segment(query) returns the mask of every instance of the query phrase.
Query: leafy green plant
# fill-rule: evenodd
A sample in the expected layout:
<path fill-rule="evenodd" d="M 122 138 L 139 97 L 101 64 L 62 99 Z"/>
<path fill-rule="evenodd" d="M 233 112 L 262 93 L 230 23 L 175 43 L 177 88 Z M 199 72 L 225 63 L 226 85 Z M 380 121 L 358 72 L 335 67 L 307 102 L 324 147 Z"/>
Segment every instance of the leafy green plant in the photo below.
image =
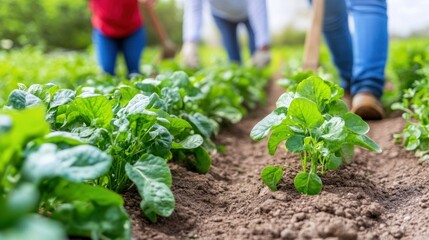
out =
<path fill-rule="evenodd" d="M 131 226 L 129 217 L 123 207 L 123 200 L 121 196 L 104 188 L 87 184 L 90 181 L 98 178 L 107 172 L 112 162 L 111 157 L 93 146 L 87 145 L 80 139 L 56 132 L 50 133 L 49 125 L 45 121 L 45 110 L 41 105 L 20 110 L 13 110 L 7 109 L 0 111 L 0 211 L 3 215 L 0 219 L 0 239 L 25 239 L 29 238 L 44 239 L 66 239 L 66 235 L 73 236 L 90 237 L 94 239 L 106 238 L 113 239 L 129 239 L 131 234 Z"/>
<path fill-rule="evenodd" d="M 144 181 L 135 178 L 141 175 L 126 176 L 132 171 L 126 171 L 126 166 L 137 168 L 147 158 L 141 158 L 142 155 L 148 153 L 160 156 L 167 171 L 166 174 L 171 178 L 171 174 L 165 161 L 171 158 L 171 148 L 173 137 L 165 126 L 171 126 L 170 115 L 160 110 L 154 111 L 150 110 L 159 99 L 156 95 L 146 96 L 142 94 L 137 94 L 130 99 L 122 109 L 120 103 L 110 99 L 106 96 L 83 91 L 79 96 L 76 91 L 65 89 L 50 84 L 45 86 L 33 85 L 27 89 L 23 85 L 22 90 L 14 90 L 9 97 L 7 106 L 17 109 L 22 109 L 43 103 L 48 107 L 47 119 L 55 130 L 65 131 L 74 139 L 80 139 L 84 142 L 94 145 L 113 157 L 112 167 L 108 168 L 109 172 L 93 182 L 99 185 L 104 186 L 117 192 L 121 192 L 129 187 L 129 177 L 136 183 L 138 188 L 145 189 L 155 182 L 159 185 L 165 184 L 158 178 L 154 178 L 150 185 Z M 174 197 L 170 190 L 171 183 L 163 189 L 171 203 L 169 211 L 160 211 L 156 209 L 142 208 L 147 216 L 149 211 L 156 213 L 160 213 L 165 217 L 170 215 L 174 209 Z M 159 199 L 152 198 L 149 191 L 140 191 L 142 195 L 145 202 L 154 207 L 166 207 L 158 204 Z M 156 170 L 159 166 L 159 162 L 149 161 Z M 51 175 L 54 169 L 45 169 Z M 152 221 L 157 219 L 151 216 Z M 44 155 L 48 154 L 45 150 Z"/>
<path fill-rule="evenodd" d="M 392 105 L 392 109 L 405 111 L 402 116 L 406 120 L 406 124 L 401 134 L 394 135 L 398 142 L 402 142 L 406 150 L 411 150 L 416 151 L 416 155 L 422 160 L 426 160 L 429 159 L 429 76 L 429 68 L 426 67 L 421 70 L 424 75 L 423 79 L 414 82 L 413 88 L 406 89 L 403 93 L 403 97 L 401 101 Z"/>
<path fill-rule="evenodd" d="M 175 199 L 170 189 L 172 177 L 167 162 L 171 160 L 182 163 L 191 169 L 203 174 L 209 171 L 211 163 L 209 152 L 217 150 L 210 137 L 217 133 L 223 121 L 237 122 L 242 118 L 245 111 L 244 104 L 252 108 L 265 97 L 262 89 L 267 80 L 259 72 L 247 70 L 235 66 L 230 68 L 224 67 L 217 70 L 213 73 L 203 71 L 190 78 L 185 73 L 180 71 L 159 75 L 153 78 L 135 78 L 124 82 L 90 80 L 75 89 L 65 89 L 53 83 L 29 85 L 19 84 L 19 88 L 12 91 L 6 103 L 6 108 L 25 109 L 42 104 L 46 107 L 46 120 L 53 130 L 60 132 L 67 140 L 67 144 L 85 143 L 95 146 L 113 158 L 109 172 L 89 182 L 121 193 L 135 184 L 142 198 L 141 208 L 146 216 L 152 221 L 156 221 L 158 216 L 167 217 L 172 214 L 175 204 Z M 61 136 L 50 136 L 50 141 L 58 141 Z M 46 171 L 53 172 L 53 168 Z"/>
<path fill-rule="evenodd" d="M 421 69 L 425 67 L 429 62 L 429 58 L 428 49 L 426 41 L 417 41 L 410 40 L 403 42 L 393 42 L 390 55 L 394 56 L 390 60 L 389 67 L 393 74 L 392 75 L 394 81 L 395 81 L 400 93 L 403 93 L 407 89 L 411 88 L 414 82 L 421 79 L 425 76 Z"/>
<path fill-rule="evenodd" d="M 299 192 L 310 195 L 320 194 L 323 185 L 318 173 L 324 174 L 329 170 L 335 170 L 344 162 L 352 162 L 355 145 L 377 152 L 382 152 L 377 144 L 365 135 L 369 130 L 369 126 L 357 115 L 350 113 L 342 100 L 343 90 L 337 85 L 313 76 L 300 82 L 297 86 L 295 92 L 285 93 L 278 99 L 275 110 L 255 125 L 250 134 L 252 139 L 259 141 L 268 136 L 268 149 L 270 154 L 274 154 L 281 142 L 286 141 L 285 146 L 288 151 L 299 154 L 303 170 L 297 174 L 294 180 L 295 187 Z M 271 190 L 275 191 L 283 175 L 283 166 L 268 166 L 262 170 L 261 176 L 262 180 Z"/>

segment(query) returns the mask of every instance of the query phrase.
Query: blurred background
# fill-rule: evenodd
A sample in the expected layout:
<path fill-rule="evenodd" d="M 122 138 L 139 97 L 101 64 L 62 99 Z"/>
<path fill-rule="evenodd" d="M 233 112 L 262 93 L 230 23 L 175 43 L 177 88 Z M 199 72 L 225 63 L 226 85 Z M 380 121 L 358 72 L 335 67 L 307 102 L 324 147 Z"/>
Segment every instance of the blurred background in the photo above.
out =
<path fill-rule="evenodd" d="M 21 83 L 27 84 L 53 82 L 65 87 L 74 87 L 90 78 L 95 78 L 100 75 L 100 70 L 96 64 L 91 43 L 91 32 L 90 16 L 87 0 L 39 0 L 35 1 L 23 0 L 0 0 L 0 107 L 11 90 Z M 419 69 L 429 64 L 428 38 L 429 34 L 429 0 L 388 0 L 389 28 L 391 40 L 389 47 L 389 57 L 386 74 L 388 82 L 383 101 L 387 105 L 401 97 L 401 91 L 411 86 L 414 81 L 423 75 Z M 272 62 L 269 70 L 277 76 L 288 77 L 300 70 L 305 32 L 309 25 L 311 10 L 307 0 L 267 0 L 270 29 L 272 37 Z M 208 3 L 204 9 L 203 42 L 199 50 L 203 67 L 227 61 L 225 52 L 221 50 L 219 34 L 210 15 Z M 182 40 L 182 28 L 183 0 L 158 0 L 155 9 L 170 38 L 180 50 Z M 159 61 L 159 42 L 149 18 L 145 18 L 150 45 L 144 51 L 141 69 L 143 73 L 150 73 L 155 67 L 180 69 L 181 58 L 180 53 L 174 60 L 167 63 Z M 327 79 L 339 81 L 326 47 L 322 46 L 320 59 L 322 75 Z M 118 64 L 118 76 L 123 78 L 126 74 L 124 64 Z M 243 59 L 249 59 L 249 54 L 245 48 Z M 246 41 L 243 33 L 241 41 Z"/>
<path fill-rule="evenodd" d="M 91 35 L 90 16 L 86 0 L 40 0 L 36 1 L 20 0 L 0 0 L 0 35 L 1 45 L 3 49 L 31 44 L 49 48 L 84 49 L 91 45 Z M 310 9 L 307 0 L 268 0 L 269 21 L 274 45 L 279 44 L 291 44 L 302 43 L 305 30 L 309 24 Z M 411 4 L 410 0 L 388 0 L 389 14 L 389 30 L 392 38 L 425 37 L 429 35 L 429 15 L 427 11 L 429 7 L 429 0 L 413 0 Z M 182 12 L 183 0 L 158 0 L 156 8 L 163 24 L 173 41 L 179 44 L 181 43 L 182 21 Z M 219 44 L 218 33 L 211 18 L 208 7 L 205 7 L 203 36 L 206 43 L 211 44 Z M 149 44 L 157 44 L 156 36 L 152 31 L 150 24 L 148 24 L 149 36 Z"/>

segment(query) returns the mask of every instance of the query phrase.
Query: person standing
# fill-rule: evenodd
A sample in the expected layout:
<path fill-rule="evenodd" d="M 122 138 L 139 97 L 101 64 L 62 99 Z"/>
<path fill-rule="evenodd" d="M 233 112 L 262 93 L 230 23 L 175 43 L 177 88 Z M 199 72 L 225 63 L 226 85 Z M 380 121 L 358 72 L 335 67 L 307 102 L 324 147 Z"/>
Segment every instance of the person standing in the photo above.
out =
<path fill-rule="evenodd" d="M 266 0 L 208 0 L 214 21 L 220 31 L 222 39 L 223 45 L 227 52 L 230 61 L 241 65 L 242 61 L 240 47 L 237 34 L 238 25 L 243 24 L 247 30 L 249 42 L 249 49 L 252 56 L 252 62 L 259 67 L 263 67 L 269 64 L 271 57 L 269 48 L 270 42 L 267 17 Z M 197 68 L 200 63 L 198 55 L 198 44 L 201 38 L 202 18 L 204 0 L 185 0 L 184 5 L 183 40 L 184 44 L 182 49 L 183 61 L 186 67 Z"/>
<path fill-rule="evenodd" d="M 383 91 L 385 79 L 385 69 L 388 50 L 387 7 L 386 0 L 325 0 L 323 31 L 326 42 L 329 48 L 334 62 L 339 72 L 341 79 L 341 85 L 352 97 L 351 111 L 359 115 L 364 119 L 382 119 L 385 115 L 383 107 L 380 101 Z M 350 33 L 349 26 L 349 14 L 353 17 L 354 32 L 353 37 Z"/>
<path fill-rule="evenodd" d="M 115 75 L 116 60 L 119 52 L 123 53 L 129 76 L 139 74 L 140 59 L 147 40 L 145 30 L 141 13 L 139 9 L 139 2 L 151 6 L 154 4 L 155 0 L 89 0 L 89 7 L 92 13 L 91 22 L 93 26 L 93 40 L 95 47 L 96 57 L 103 71 L 108 74 Z"/>

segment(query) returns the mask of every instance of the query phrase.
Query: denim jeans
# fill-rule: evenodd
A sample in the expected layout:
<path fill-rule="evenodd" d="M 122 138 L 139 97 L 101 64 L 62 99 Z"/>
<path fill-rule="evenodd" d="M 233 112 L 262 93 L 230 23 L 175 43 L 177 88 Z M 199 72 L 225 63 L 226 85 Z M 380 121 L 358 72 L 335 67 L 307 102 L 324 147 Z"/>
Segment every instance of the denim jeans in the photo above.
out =
<path fill-rule="evenodd" d="M 104 35 L 97 29 L 93 29 L 93 41 L 95 46 L 96 56 L 99 63 L 103 71 L 111 75 L 115 75 L 115 69 L 117 56 L 120 51 L 123 53 L 128 71 L 129 74 L 135 73 L 139 73 L 140 59 L 144 48 L 146 44 L 146 36 L 145 29 L 142 27 L 130 35 L 126 37 L 122 38 L 114 38 L 108 37 Z"/>
<path fill-rule="evenodd" d="M 334 62 L 339 72 L 341 79 L 341 86 L 346 90 L 350 91 L 352 95 L 363 92 L 371 93 L 379 98 L 382 96 L 385 77 L 384 75 L 388 49 L 387 12 L 386 0 L 325 0 L 325 15 L 323 25 L 323 31 L 326 42 L 329 48 Z M 352 15 L 354 23 L 354 33 L 352 38 L 349 29 L 348 14 Z"/>
<path fill-rule="evenodd" d="M 249 49 L 252 56 L 255 51 L 255 39 L 254 32 L 250 23 L 248 19 L 240 22 L 233 22 L 213 15 L 214 20 L 221 33 L 223 44 L 227 52 L 230 61 L 235 62 L 241 64 L 242 62 L 241 57 L 241 53 L 237 33 L 238 24 L 243 23 L 247 30 L 249 37 Z"/>

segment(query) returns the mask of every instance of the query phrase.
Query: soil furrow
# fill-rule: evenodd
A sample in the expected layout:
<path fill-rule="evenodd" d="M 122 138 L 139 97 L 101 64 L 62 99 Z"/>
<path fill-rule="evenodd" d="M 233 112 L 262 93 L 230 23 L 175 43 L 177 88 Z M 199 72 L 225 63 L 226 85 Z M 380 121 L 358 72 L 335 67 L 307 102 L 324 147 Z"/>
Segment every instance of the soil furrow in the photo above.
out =
<path fill-rule="evenodd" d="M 383 153 L 379 154 L 357 149 L 354 162 L 322 177 L 324 188 L 322 194 L 315 196 L 304 196 L 297 193 L 293 186 L 293 178 L 300 167 L 297 158 L 281 150 L 274 156 L 269 156 L 264 142 L 254 143 L 249 137 L 250 129 L 274 107 L 275 101 L 283 91 L 273 83 L 268 90 L 270 98 L 268 106 L 251 112 L 249 116 L 237 125 L 229 126 L 216 137 L 216 143 L 226 146 L 226 152 L 217 154 L 213 159 L 213 166 L 208 174 L 204 175 L 191 172 L 180 166 L 171 163 L 173 175 L 173 191 L 176 197 L 176 210 L 170 218 L 159 219 L 158 223 L 152 224 L 144 219 L 139 209 L 139 200 L 137 192 L 131 191 L 125 194 L 126 206 L 133 219 L 133 234 L 136 239 L 329 239 L 429 239 L 429 231 L 427 227 L 429 219 L 428 163 L 418 163 L 411 152 L 407 152 L 393 142 L 392 135 L 401 130 L 404 123 L 401 118 L 392 118 L 370 123 L 371 129 L 370 135 L 383 149 Z M 259 177 L 260 171 L 265 165 L 287 165 L 284 177 L 277 192 L 272 192 L 262 184 Z"/>

